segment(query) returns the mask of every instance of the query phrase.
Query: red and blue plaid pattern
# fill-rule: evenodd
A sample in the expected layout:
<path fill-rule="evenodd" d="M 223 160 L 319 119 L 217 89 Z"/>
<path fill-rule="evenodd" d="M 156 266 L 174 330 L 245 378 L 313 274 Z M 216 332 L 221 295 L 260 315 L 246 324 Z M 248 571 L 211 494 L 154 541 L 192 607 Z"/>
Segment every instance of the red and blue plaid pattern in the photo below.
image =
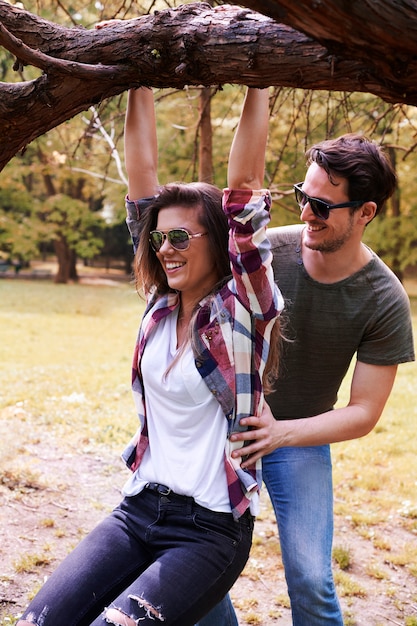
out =
<path fill-rule="evenodd" d="M 271 250 L 266 231 L 270 218 L 271 197 L 268 191 L 233 190 L 225 189 L 223 207 L 229 222 L 229 254 L 231 263 L 232 277 L 217 294 L 202 300 L 196 322 L 196 340 L 198 352 L 195 357 L 196 366 L 203 379 L 220 404 L 228 423 L 228 433 L 243 429 L 239 422 L 243 417 L 260 414 L 263 405 L 262 378 L 268 354 L 271 329 L 283 306 L 282 296 L 274 281 Z M 159 320 L 168 315 L 179 305 L 179 297 L 175 292 L 161 297 L 150 296 L 140 329 L 133 359 L 132 383 L 133 393 L 141 426 L 122 455 L 132 472 L 138 467 L 148 443 L 146 416 L 140 370 L 140 362 L 147 339 Z M 232 512 L 236 519 L 249 507 L 252 495 L 260 489 L 262 481 L 260 461 L 244 471 L 231 455 L 232 450 L 242 444 L 232 444 L 228 437 L 225 447 L 225 466 Z M 128 226 L 136 248 L 140 233 L 140 214 L 151 203 L 152 198 L 136 202 L 126 201 Z"/>

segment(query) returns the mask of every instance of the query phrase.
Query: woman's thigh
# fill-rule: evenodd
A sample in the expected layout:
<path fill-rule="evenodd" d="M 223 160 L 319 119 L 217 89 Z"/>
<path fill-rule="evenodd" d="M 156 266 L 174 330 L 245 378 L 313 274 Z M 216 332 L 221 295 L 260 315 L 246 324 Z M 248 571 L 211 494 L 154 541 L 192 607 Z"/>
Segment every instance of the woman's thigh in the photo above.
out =
<path fill-rule="evenodd" d="M 135 498 L 126 498 L 117 509 L 91 532 L 63 562 L 48 580 L 29 606 L 21 619 L 43 626 L 56 626 L 61 623 L 67 626 L 103 626 L 108 623 L 105 616 L 106 607 L 115 607 L 126 615 L 131 615 L 142 624 L 155 626 L 155 619 L 163 621 L 166 626 L 191 626 L 221 600 L 240 574 L 249 556 L 254 521 L 248 514 L 238 522 L 234 522 L 231 515 L 213 512 L 198 506 L 144 491 Z"/>
<path fill-rule="evenodd" d="M 249 556 L 254 520 L 248 515 L 236 523 L 230 514 L 216 513 L 195 505 L 188 508 L 174 501 L 168 502 L 169 498 L 161 498 L 160 518 L 152 527 L 148 528 L 147 539 L 154 553 L 154 560 L 120 596 L 114 600 L 111 606 L 145 626 L 160 621 L 167 626 L 191 626 L 220 601 L 233 584 L 241 572 Z M 93 626 L 102 626 L 106 623 L 105 614 L 94 622 Z"/>
<path fill-rule="evenodd" d="M 143 539 L 132 528 L 132 520 L 126 507 L 125 500 L 116 509 L 85 537 L 77 547 L 71 552 L 51 575 L 23 614 L 22 619 L 44 626 L 56 626 L 61 623 L 67 626 L 88 626 L 103 609 L 109 603 L 138 576 L 151 560 L 151 556 Z M 135 527 L 144 529 L 155 521 L 159 511 L 155 506 L 153 511 L 144 507 L 142 514 L 142 522 L 135 521 Z"/>

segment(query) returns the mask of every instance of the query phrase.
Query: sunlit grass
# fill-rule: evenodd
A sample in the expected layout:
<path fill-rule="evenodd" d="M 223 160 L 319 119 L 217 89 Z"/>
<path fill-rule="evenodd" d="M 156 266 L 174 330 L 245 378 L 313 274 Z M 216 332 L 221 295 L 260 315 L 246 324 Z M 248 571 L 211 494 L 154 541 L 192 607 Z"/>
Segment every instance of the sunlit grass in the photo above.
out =
<path fill-rule="evenodd" d="M 116 286 L 56 285 L 46 281 L 0 281 L 0 341 L 2 357 L 0 361 L 0 409 L 15 406 L 22 408 L 22 420 L 25 412 L 37 416 L 38 422 L 63 434 L 69 431 L 85 444 L 98 442 L 121 445 L 137 426 L 130 388 L 131 356 L 144 304 L 130 284 Z"/>
<path fill-rule="evenodd" d="M 15 460 L 20 447 L 49 434 L 64 440 L 74 456 L 106 445 L 118 455 L 138 425 L 130 389 L 131 357 L 144 305 L 132 286 L 55 285 L 47 281 L 0 280 L 0 413 L 9 431 L 0 443 L 2 482 L 17 496 L 31 490 L 45 488 L 35 469 Z M 406 568 L 413 577 L 417 577 L 417 554 L 412 540 L 417 532 L 417 455 L 415 443 L 417 412 L 417 365 L 413 363 L 400 365 L 394 388 L 382 418 L 372 433 L 365 438 L 333 445 L 335 514 L 353 528 L 359 539 L 369 541 L 380 553 L 384 563 Z M 276 615 L 270 614 L 271 623 L 289 608 L 282 580 L 280 546 L 275 526 L 272 522 L 263 534 L 259 534 L 256 525 L 251 557 L 242 576 L 271 588 L 271 596 L 276 598 Z M 338 591 L 347 604 L 354 597 L 364 597 L 366 592 L 350 573 L 352 566 L 356 565 L 351 545 L 336 544 L 333 553 Z M 413 534 L 400 549 L 392 549 L 390 536 L 380 526 L 385 523 L 402 526 Z M 256 598 L 248 597 L 235 603 L 246 615 L 246 623 L 257 624 Z M 15 565 L 23 571 L 30 571 L 36 561 L 50 558 L 46 549 Z M 369 559 L 367 575 L 382 582 L 386 569 Z M 270 503 L 264 498 L 259 521 L 274 518 Z M 348 398 L 348 386 L 345 382 L 338 401 L 342 405 Z M 413 301 L 415 333 L 417 337 L 417 297 Z M 354 618 L 345 613 L 345 622 L 354 624 Z M 47 478 L 51 485 L 60 478 L 51 476 Z M 53 530 L 58 538 L 60 531 L 59 526 Z M 46 525 L 52 523 L 46 517 L 42 523 Z"/>
<path fill-rule="evenodd" d="M 338 565 L 341 570 L 346 570 L 349 568 L 350 562 L 351 557 L 349 548 L 342 546 L 334 546 L 332 553 L 332 556 L 334 560 Z"/>
<path fill-rule="evenodd" d="M 39 567 L 47 564 L 52 560 L 49 553 L 50 547 L 46 546 L 43 553 L 25 554 L 15 561 L 14 565 L 16 572 L 21 573 L 27 573 L 35 571 Z"/>
<path fill-rule="evenodd" d="M 350 596 L 365 597 L 366 595 L 366 590 L 348 574 L 340 570 L 336 570 L 335 575 L 335 581 L 337 585 L 340 597 Z"/>

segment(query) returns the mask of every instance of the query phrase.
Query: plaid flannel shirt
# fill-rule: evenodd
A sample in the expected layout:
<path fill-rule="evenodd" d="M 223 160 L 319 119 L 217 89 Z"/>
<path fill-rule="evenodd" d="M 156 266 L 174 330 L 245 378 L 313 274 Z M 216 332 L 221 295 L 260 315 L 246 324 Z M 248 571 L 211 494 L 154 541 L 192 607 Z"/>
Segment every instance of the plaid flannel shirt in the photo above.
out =
<path fill-rule="evenodd" d="M 228 424 L 228 435 L 225 445 L 224 459 L 232 513 L 236 519 L 246 511 L 254 493 L 260 490 L 262 479 L 260 462 L 244 470 L 240 466 L 240 461 L 232 458 L 231 452 L 243 443 L 231 443 L 228 436 L 235 431 L 246 430 L 239 423 L 243 417 L 260 414 L 263 405 L 262 378 L 268 353 L 271 329 L 284 304 L 281 293 L 275 284 L 271 265 L 272 255 L 266 233 L 266 227 L 270 220 L 271 197 L 268 191 L 233 190 L 225 189 L 223 197 L 223 207 L 229 223 L 229 254 L 233 276 L 214 297 L 208 297 L 200 303 L 196 326 L 198 352 L 195 356 L 195 364 L 203 379 L 220 404 Z M 178 294 L 173 292 L 161 297 L 150 294 L 139 332 L 133 359 L 132 388 L 141 426 L 121 456 L 132 471 L 136 470 L 148 445 L 148 435 L 140 365 L 141 359 L 148 337 L 160 320 L 171 313 L 179 304 Z M 152 197 L 134 202 L 126 199 L 127 222 L 135 249 L 140 238 L 140 215 L 152 203 Z"/>

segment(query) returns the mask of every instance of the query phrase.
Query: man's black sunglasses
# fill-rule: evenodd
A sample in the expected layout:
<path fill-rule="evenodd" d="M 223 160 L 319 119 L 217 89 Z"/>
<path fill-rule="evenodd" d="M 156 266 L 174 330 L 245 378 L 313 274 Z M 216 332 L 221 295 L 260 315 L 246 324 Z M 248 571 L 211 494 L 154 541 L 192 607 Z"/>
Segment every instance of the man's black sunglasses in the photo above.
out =
<path fill-rule="evenodd" d="M 308 202 L 315 216 L 322 220 L 327 220 L 329 216 L 330 210 L 347 207 L 358 208 L 366 201 L 361 200 L 351 201 L 347 201 L 343 203 L 331 205 L 320 199 L 309 196 L 302 190 L 303 182 L 301 182 L 294 185 L 295 198 L 302 211 Z"/>

